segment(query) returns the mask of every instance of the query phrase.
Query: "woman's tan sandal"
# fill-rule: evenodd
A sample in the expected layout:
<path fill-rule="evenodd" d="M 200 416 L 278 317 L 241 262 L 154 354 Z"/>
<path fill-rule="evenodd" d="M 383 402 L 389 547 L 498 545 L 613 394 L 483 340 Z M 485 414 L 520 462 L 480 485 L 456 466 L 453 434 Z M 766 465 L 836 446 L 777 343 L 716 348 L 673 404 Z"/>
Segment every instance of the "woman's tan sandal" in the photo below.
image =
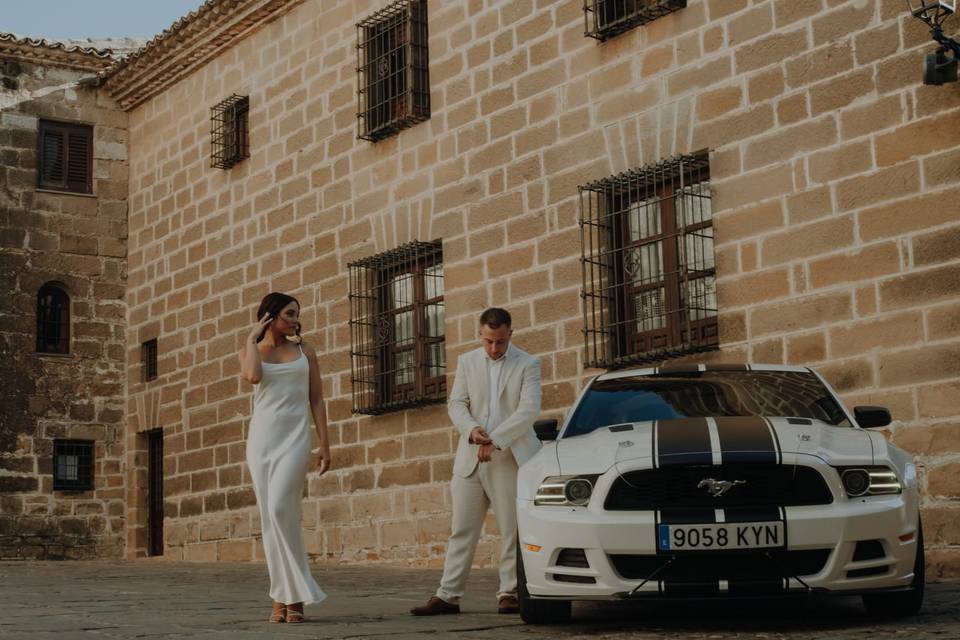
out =
<path fill-rule="evenodd" d="M 304 621 L 303 606 L 302 602 L 293 604 L 287 605 L 286 616 L 286 621 L 289 623 L 301 623 Z"/>
<path fill-rule="evenodd" d="M 269 619 L 269 623 L 284 623 L 288 614 L 285 604 L 275 602 Z"/>

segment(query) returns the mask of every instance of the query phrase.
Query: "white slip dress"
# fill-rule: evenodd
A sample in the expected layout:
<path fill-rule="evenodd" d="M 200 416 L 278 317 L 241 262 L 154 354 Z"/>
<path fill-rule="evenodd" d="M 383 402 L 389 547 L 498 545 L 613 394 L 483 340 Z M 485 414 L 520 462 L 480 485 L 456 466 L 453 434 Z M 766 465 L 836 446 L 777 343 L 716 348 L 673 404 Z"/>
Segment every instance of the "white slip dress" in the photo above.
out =
<path fill-rule="evenodd" d="M 251 473 L 261 519 L 262 539 L 270 580 L 269 594 L 273 601 L 288 604 L 302 602 L 306 604 L 321 602 L 326 596 L 311 574 L 304 546 L 301 520 L 302 494 L 311 452 L 309 388 L 309 365 L 301 346 L 299 358 L 287 363 L 262 363 L 262 379 L 255 387 L 253 412 L 246 447 L 246 457 Z"/>

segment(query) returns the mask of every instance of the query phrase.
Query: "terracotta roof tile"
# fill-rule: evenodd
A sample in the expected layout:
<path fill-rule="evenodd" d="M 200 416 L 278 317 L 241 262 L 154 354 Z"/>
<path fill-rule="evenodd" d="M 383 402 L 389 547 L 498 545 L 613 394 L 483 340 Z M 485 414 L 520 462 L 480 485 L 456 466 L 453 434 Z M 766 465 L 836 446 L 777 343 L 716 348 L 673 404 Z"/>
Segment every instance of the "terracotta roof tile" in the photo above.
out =
<path fill-rule="evenodd" d="M 191 74 L 195 70 L 267 23 L 287 12 L 304 0 L 207 0 L 203 5 L 181 18 L 138 50 L 99 72 L 101 82 L 123 109 L 131 109 Z"/>

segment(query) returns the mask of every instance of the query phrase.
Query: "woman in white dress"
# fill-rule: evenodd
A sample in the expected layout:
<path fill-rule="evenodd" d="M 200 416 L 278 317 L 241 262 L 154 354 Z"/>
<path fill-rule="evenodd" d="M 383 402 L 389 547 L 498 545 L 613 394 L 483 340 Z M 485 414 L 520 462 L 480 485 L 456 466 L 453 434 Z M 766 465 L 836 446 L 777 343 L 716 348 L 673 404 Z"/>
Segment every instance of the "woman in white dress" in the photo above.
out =
<path fill-rule="evenodd" d="M 311 453 L 310 424 L 315 425 L 319 441 L 319 474 L 326 472 L 331 461 L 320 375 L 315 350 L 300 339 L 300 305 L 296 299 L 281 293 L 270 293 L 263 299 L 257 312 L 258 320 L 239 355 L 242 377 L 254 385 L 254 407 L 247 440 L 246 453 L 261 517 L 262 540 L 270 579 L 270 595 L 274 602 L 269 622 L 303 622 L 303 604 L 318 603 L 326 597 L 311 575 L 303 541 L 301 518 L 302 493 Z"/>

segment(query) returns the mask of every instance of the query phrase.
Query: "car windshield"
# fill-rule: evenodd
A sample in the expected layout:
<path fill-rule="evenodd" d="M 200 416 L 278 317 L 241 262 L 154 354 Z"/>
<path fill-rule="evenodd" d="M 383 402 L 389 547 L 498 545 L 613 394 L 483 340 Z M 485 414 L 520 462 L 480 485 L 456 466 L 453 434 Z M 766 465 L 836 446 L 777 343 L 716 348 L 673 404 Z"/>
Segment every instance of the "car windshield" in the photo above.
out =
<path fill-rule="evenodd" d="M 839 404 L 830 392 L 813 373 L 785 371 L 704 371 L 690 373 L 659 375 L 640 375 L 595 381 L 584 396 L 564 433 L 564 438 L 583 435 L 605 426 L 633 422 L 698 417 L 750 416 L 810 418 L 837 426 L 851 426 Z"/>

